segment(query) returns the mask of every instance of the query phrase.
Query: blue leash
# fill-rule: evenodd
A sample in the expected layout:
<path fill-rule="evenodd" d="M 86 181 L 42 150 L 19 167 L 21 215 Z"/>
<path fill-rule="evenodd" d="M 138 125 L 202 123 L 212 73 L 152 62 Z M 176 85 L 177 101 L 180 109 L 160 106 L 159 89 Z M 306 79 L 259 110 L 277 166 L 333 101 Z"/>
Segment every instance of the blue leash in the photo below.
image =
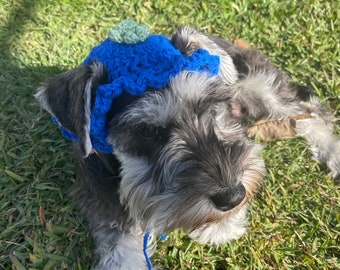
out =
<path fill-rule="evenodd" d="M 149 258 L 147 252 L 147 248 L 150 235 L 150 233 L 151 232 L 147 231 L 144 236 L 143 241 L 143 252 L 147 266 L 148 270 L 152 270 L 152 266 Z M 164 240 L 165 242 L 166 238 L 164 234 L 160 234 L 160 237 L 163 242 Z"/>

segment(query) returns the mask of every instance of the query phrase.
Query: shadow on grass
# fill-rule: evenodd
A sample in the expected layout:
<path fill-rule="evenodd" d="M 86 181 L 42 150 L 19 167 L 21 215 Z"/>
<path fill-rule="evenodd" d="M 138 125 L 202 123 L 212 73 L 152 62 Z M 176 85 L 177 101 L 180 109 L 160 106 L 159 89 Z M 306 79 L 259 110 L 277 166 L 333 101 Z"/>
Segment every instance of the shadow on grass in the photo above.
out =
<path fill-rule="evenodd" d="M 47 214 L 49 221 L 60 217 L 53 217 L 53 213 L 59 211 L 62 207 L 70 209 L 66 195 L 70 183 L 66 181 L 55 181 L 52 174 L 59 174 L 53 169 L 47 168 L 49 161 L 53 155 L 53 150 L 47 150 L 51 145 L 61 143 L 48 136 L 52 134 L 50 123 L 37 123 L 40 117 L 46 114 L 40 113 L 40 107 L 33 96 L 40 83 L 47 77 L 63 72 L 65 68 L 58 66 L 31 66 L 20 59 L 20 52 L 14 50 L 16 42 L 24 35 L 26 26 L 34 20 L 36 12 L 44 1 L 24 0 L 14 1 L 8 12 L 8 19 L 1 22 L 0 29 L 0 160 L 0 208 L 1 212 L 0 225 L 0 269 L 26 269 L 24 265 L 29 261 L 39 267 L 48 264 L 49 260 L 38 263 L 39 258 L 35 257 L 37 253 L 37 246 L 47 244 L 44 228 L 39 224 L 39 207 L 44 205 L 49 210 Z M 67 175 L 72 177 L 72 165 L 67 165 L 69 169 L 68 173 L 59 170 L 60 175 Z M 78 261 L 77 251 L 73 250 L 69 256 L 73 260 Z M 43 201 L 49 196 L 57 202 L 47 202 Z M 67 155 L 63 153 L 60 156 L 61 164 Z M 42 249 L 40 254 L 46 254 L 47 250 Z M 41 171 L 45 168 L 47 172 L 43 175 Z M 42 137 L 47 142 L 41 143 Z M 66 224 L 66 228 L 73 225 Z M 54 156 L 54 161 L 59 158 Z M 39 193 L 39 189 L 45 189 Z M 59 134 L 55 134 L 57 139 Z M 47 176 L 52 175 L 51 179 Z"/>
<path fill-rule="evenodd" d="M 0 29 L 0 83 L 4 86 L 8 84 L 15 86 L 19 90 L 29 91 L 31 94 L 32 87 L 36 88 L 41 81 L 48 76 L 50 76 L 64 71 L 63 67 L 51 66 L 53 67 L 35 66 L 21 66 L 21 64 L 15 57 L 18 52 L 12 51 L 12 45 L 16 43 L 25 30 L 25 26 L 35 17 L 35 12 L 44 1 L 40 0 L 41 1 L 22 1 L 18 0 L 13 4 L 8 20 L 3 22 Z"/>

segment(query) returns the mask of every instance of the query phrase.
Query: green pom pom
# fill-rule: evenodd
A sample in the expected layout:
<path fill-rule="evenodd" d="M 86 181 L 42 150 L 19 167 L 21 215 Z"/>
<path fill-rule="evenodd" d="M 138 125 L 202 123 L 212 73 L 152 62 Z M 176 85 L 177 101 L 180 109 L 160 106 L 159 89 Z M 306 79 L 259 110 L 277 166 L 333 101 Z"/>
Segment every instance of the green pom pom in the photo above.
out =
<path fill-rule="evenodd" d="M 123 20 L 123 21 L 119 23 L 116 27 L 112 28 L 109 29 L 108 33 L 108 37 L 113 41 L 118 43 L 133 44 L 140 42 L 143 42 L 148 37 L 149 33 L 148 27 L 145 25 L 139 25 L 134 22 L 135 21 L 127 20 Z"/>

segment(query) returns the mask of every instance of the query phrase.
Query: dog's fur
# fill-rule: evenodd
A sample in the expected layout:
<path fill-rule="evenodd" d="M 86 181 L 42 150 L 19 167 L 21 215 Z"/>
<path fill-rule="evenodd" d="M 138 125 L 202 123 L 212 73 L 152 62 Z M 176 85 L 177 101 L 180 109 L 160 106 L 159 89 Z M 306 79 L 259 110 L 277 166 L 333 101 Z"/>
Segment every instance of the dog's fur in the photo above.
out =
<path fill-rule="evenodd" d="M 190 27 L 180 27 L 170 40 L 173 45 L 186 56 L 201 47 L 213 55 L 219 55 L 221 60 L 219 76 L 210 76 L 206 74 L 185 71 L 174 77 L 164 89 L 158 90 L 148 89 L 142 96 L 134 97 L 124 94 L 115 99 L 107 116 L 108 138 L 114 149 L 112 154 L 93 153 L 84 158 L 84 150 L 89 145 L 88 124 L 96 88 L 107 81 L 106 69 L 98 62 L 76 68 L 46 81 L 35 96 L 49 112 L 57 117 L 61 124 L 79 137 L 79 143 L 74 143 L 76 162 L 77 180 L 71 193 L 72 198 L 88 221 L 100 259 L 97 269 L 146 269 L 146 264 L 143 255 L 143 236 L 147 230 L 156 235 L 180 228 L 187 232 L 190 237 L 202 243 L 221 244 L 241 236 L 245 231 L 247 202 L 260 184 L 265 174 L 264 164 L 259 155 L 261 147 L 248 139 L 246 131 L 250 121 L 261 119 L 281 119 L 300 114 L 312 114 L 312 118 L 297 122 L 296 133 L 309 142 L 313 154 L 316 159 L 327 164 L 333 179 L 340 176 L 340 141 L 332 132 L 331 113 L 305 88 L 290 84 L 285 74 L 279 71 L 256 50 L 239 48 L 217 37 L 205 35 Z"/>

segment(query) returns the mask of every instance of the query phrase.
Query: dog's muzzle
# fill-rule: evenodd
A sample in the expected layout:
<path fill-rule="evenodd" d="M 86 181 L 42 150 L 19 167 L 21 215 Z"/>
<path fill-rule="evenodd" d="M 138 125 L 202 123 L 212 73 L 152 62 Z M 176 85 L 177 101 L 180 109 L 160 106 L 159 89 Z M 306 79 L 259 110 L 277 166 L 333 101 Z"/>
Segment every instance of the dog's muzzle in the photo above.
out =
<path fill-rule="evenodd" d="M 242 183 L 238 183 L 237 185 L 229 187 L 220 192 L 216 193 L 215 195 L 211 196 L 211 199 L 217 209 L 224 212 L 228 211 L 234 208 L 240 204 L 244 199 L 246 196 L 246 190 Z"/>

